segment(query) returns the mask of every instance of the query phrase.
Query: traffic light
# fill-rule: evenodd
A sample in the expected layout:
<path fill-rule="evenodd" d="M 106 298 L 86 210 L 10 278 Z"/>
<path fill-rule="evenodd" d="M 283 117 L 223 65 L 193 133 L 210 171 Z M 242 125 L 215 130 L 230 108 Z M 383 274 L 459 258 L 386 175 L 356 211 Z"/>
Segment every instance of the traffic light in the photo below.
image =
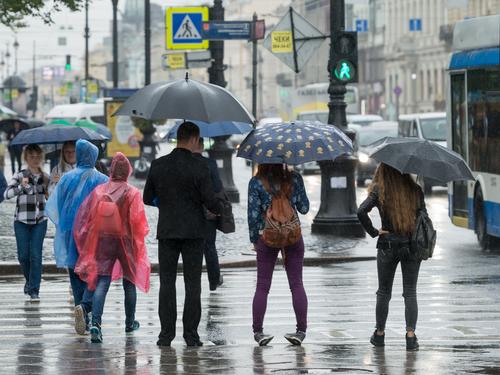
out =
<path fill-rule="evenodd" d="M 71 71 L 71 55 L 66 55 L 66 59 L 65 70 L 67 71 Z"/>
<path fill-rule="evenodd" d="M 352 32 L 341 31 L 336 33 L 332 39 L 333 47 L 332 51 L 333 55 L 331 59 L 332 64 L 330 67 L 330 73 L 334 79 L 346 84 L 351 83 L 356 83 L 358 80 L 358 61 L 357 38 L 357 32 Z"/>

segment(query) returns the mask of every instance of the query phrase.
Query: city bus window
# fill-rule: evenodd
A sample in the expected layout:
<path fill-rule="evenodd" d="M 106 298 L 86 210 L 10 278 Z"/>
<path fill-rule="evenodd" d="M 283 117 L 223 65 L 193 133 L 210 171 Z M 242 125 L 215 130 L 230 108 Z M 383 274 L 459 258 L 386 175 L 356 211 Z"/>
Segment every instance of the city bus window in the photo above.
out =
<path fill-rule="evenodd" d="M 469 127 L 470 166 L 473 170 L 496 174 L 500 173 L 500 163 L 499 158 L 493 158 L 488 156 L 500 153 L 500 75 L 499 71 L 478 70 L 468 72 L 468 105 Z"/>

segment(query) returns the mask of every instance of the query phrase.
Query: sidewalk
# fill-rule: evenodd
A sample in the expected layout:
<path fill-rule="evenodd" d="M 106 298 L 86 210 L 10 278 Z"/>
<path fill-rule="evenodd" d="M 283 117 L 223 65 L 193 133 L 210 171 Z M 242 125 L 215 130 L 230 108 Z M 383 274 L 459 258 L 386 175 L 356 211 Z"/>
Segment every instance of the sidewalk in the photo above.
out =
<path fill-rule="evenodd" d="M 141 322 L 141 329 L 133 334 L 124 334 L 123 292 L 119 283 L 112 284 L 103 316 L 104 344 L 89 344 L 89 338 L 76 335 L 73 329 L 72 305 L 68 300 L 68 277 L 52 275 L 43 278 L 40 304 L 24 301 L 22 295 L 23 280 L 18 277 L 0 277 L 0 294 L 2 298 L 0 309 L 2 372 L 10 374 L 115 374 L 122 373 L 159 374 L 293 374 L 302 373 L 319 374 L 332 373 L 421 374 L 500 373 L 500 319 L 497 266 L 491 260 L 483 259 L 473 266 L 475 277 L 471 278 L 468 270 L 459 267 L 443 270 L 444 261 L 428 262 L 422 269 L 419 284 L 419 321 L 417 331 L 421 346 L 419 352 L 406 352 L 404 345 L 404 309 L 399 269 L 395 282 L 387 331 L 386 348 L 372 348 L 368 341 L 373 330 L 376 283 L 375 263 L 371 262 L 346 263 L 320 267 L 305 267 L 304 279 L 309 301 L 308 332 L 304 347 L 291 347 L 282 336 L 296 328 L 286 276 L 281 266 L 276 268 L 265 321 L 265 330 L 275 336 L 271 346 L 263 348 L 254 345 L 251 329 L 251 303 L 255 285 L 255 269 L 224 270 L 224 285 L 215 292 L 209 293 L 205 274 L 203 275 L 202 316 L 199 332 L 205 345 L 200 349 L 186 348 L 182 340 L 181 312 L 184 292 L 182 280 L 178 280 L 178 335 L 170 348 L 160 349 L 154 344 L 160 328 L 157 313 L 158 276 L 153 274 L 151 292 L 147 295 L 139 294 L 136 318 Z"/>

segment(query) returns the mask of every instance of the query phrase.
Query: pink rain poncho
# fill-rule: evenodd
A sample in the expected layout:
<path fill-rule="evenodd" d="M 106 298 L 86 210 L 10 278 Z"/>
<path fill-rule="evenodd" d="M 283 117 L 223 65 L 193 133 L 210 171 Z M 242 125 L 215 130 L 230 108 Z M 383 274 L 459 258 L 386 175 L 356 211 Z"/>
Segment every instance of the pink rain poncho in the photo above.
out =
<path fill-rule="evenodd" d="M 79 255 L 75 271 L 88 285 L 89 290 L 95 290 L 97 281 L 99 275 L 111 275 L 113 280 L 124 278 L 133 283 L 143 292 L 148 292 L 150 285 L 150 265 L 145 244 L 145 237 L 149 230 L 140 191 L 126 182 L 133 170 L 127 158 L 121 153 L 117 153 L 112 161 L 109 182 L 99 186 L 85 199 L 79 210 L 73 227 L 74 237 Z"/>

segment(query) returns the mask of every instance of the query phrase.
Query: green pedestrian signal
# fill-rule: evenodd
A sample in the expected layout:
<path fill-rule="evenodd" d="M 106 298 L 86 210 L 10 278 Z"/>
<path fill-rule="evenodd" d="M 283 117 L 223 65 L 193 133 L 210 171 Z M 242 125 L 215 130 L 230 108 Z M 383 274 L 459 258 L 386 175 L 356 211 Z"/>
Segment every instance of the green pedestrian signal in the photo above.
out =
<path fill-rule="evenodd" d="M 356 75 L 356 73 L 354 65 L 348 60 L 342 60 L 338 61 L 335 67 L 333 74 L 336 79 L 342 82 L 346 83 L 351 82 Z"/>
<path fill-rule="evenodd" d="M 65 70 L 67 71 L 71 71 L 71 55 L 66 55 L 66 59 Z"/>

